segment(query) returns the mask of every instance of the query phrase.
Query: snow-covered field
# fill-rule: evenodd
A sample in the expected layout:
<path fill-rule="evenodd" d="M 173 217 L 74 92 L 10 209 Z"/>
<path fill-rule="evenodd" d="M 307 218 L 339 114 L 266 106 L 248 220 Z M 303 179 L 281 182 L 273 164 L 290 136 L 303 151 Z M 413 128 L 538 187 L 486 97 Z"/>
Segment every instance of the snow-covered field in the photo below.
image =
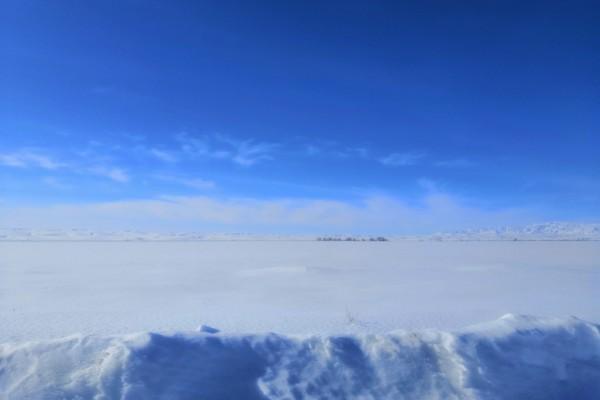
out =
<path fill-rule="evenodd" d="M 560 317 L 574 316 L 600 322 L 600 242 L 301 242 L 295 241 L 207 242 L 0 242 L 0 319 L 3 323 L 0 341 L 54 338 L 74 333 L 93 334 L 120 334 L 141 331 L 193 330 L 201 323 L 216 326 L 226 332 L 326 333 L 338 332 L 384 332 L 399 328 L 456 328 L 496 318 L 507 313 Z"/>
<path fill-rule="evenodd" d="M 152 242 L 94 241 L 0 241 L 0 344 L 0 397 L 44 399 L 241 398 L 369 398 L 377 399 L 426 398 L 532 398 L 596 398 L 600 392 L 600 331 L 596 324 L 600 319 L 600 242 L 588 241 L 441 241 L 332 242 L 280 241 L 174 241 Z M 193 333 L 201 323 L 220 328 L 219 334 Z M 496 321 L 473 328 L 463 327 L 485 321 Z"/>

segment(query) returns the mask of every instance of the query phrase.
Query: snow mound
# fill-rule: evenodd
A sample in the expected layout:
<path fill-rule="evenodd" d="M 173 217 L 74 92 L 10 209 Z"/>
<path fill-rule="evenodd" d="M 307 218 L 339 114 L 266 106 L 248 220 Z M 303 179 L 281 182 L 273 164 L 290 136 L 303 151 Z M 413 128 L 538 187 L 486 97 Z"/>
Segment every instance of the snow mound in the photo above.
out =
<path fill-rule="evenodd" d="M 398 331 L 382 335 L 297 337 L 272 334 L 258 335 L 233 335 L 197 333 L 166 335 L 153 333 L 116 337 L 73 336 L 54 341 L 0 344 L 0 398 L 22 399 L 373 399 L 597 399 L 600 392 L 600 326 L 577 319 L 542 319 L 525 316 L 507 315 L 496 321 L 455 332 L 429 331 L 414 332 Z"/>
<path fill-rule="evenodd" d="M 211 334 L 215 334 L 220 332 L 220 330 L 216 328 L 212 327 L 208 325 L 202 324 L 197 329 L 198 332 L 206 333 Z"/>

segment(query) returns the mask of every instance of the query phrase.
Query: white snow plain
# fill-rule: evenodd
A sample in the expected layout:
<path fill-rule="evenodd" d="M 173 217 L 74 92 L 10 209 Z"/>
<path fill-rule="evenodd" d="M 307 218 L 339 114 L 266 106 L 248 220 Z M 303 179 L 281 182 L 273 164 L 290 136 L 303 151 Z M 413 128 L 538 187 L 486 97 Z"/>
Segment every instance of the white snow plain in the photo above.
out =
<path fill-rule="evenodd" d="M 600 329 L 593 322 L 600 321 L 600 241 L 447 241 L 331 242 L 281 241 L 165 241 L 161 242 L 83 241 L 0 241 L 0 346 L 0 398 L 19 399 L 239 399 L 337 399 L 515 399 L 596 399 L 600 392 Z M 219 329 L 220 333 L 194 332 L 201 324 Z M 472 328 L 462 328 L 479 322 L 495 321 Z"/>
<path fill-rule="evenodd" d="M 219 328 L 224 333 L 270 332 L 302 334 L 327 333 L 381 333 L 396 329 L 456 329 L 510 313 L 554 317 L 576 316 L 591 321 L 600 321 L 600 242 L 417 242 L 411 241 L 367 242 L 268 241 L 212 242 L 0 242 L 0 342 L 55 338 L 75 333 L 110 335 L 142 331 L 165 332 L 194 330 L 202 323 Z"/>

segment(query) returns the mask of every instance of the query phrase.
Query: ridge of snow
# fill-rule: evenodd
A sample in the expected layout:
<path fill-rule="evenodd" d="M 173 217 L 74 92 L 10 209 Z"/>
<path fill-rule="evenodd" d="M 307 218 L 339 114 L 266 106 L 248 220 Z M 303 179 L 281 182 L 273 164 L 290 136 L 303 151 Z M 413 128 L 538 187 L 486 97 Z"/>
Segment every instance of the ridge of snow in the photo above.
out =
<path fill-rule="evenodd" d="M 106 337 L 76 335 L 57 340 L 0 344 L 0 397 L 38 399 L 88 398 L 101 399 L 185 399 L 196 398 L 219 399 L 232 398 L 259 399 L 319 398 L 372 399 L 539 399 L 560 398 L 595 399 L 600 391 L 600 326 L 577 319 L 546 319 L 529 316 L 507 315 L 497 320 L 455 332 L 435 331 L 401 331 L 376 335 L 308 336 L 210 334 L 201 332 L 164 335 L 153 333 Z"/>

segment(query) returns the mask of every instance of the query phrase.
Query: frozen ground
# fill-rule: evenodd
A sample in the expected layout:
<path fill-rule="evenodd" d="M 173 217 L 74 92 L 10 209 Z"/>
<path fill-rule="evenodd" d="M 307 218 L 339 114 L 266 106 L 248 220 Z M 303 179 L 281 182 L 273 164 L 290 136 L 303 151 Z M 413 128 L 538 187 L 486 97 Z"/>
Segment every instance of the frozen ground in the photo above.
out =
<path fill-rule="evenodd" d="M 218 327 L 225 333 L 274 332 L 290 334 L 381 333 L 396 329 L 456 329 L 479 322 L 493 320 L 507 313 L 557 317 L 573 316 L 596 322 L 600 321 L 600 242 L 319 242 L 309 241 L 201 242 L 0 242 L 0 342 L 57 338 L 76 333 L 108 335 L 138 332 L 193 331 L 202 323 Z"/>

